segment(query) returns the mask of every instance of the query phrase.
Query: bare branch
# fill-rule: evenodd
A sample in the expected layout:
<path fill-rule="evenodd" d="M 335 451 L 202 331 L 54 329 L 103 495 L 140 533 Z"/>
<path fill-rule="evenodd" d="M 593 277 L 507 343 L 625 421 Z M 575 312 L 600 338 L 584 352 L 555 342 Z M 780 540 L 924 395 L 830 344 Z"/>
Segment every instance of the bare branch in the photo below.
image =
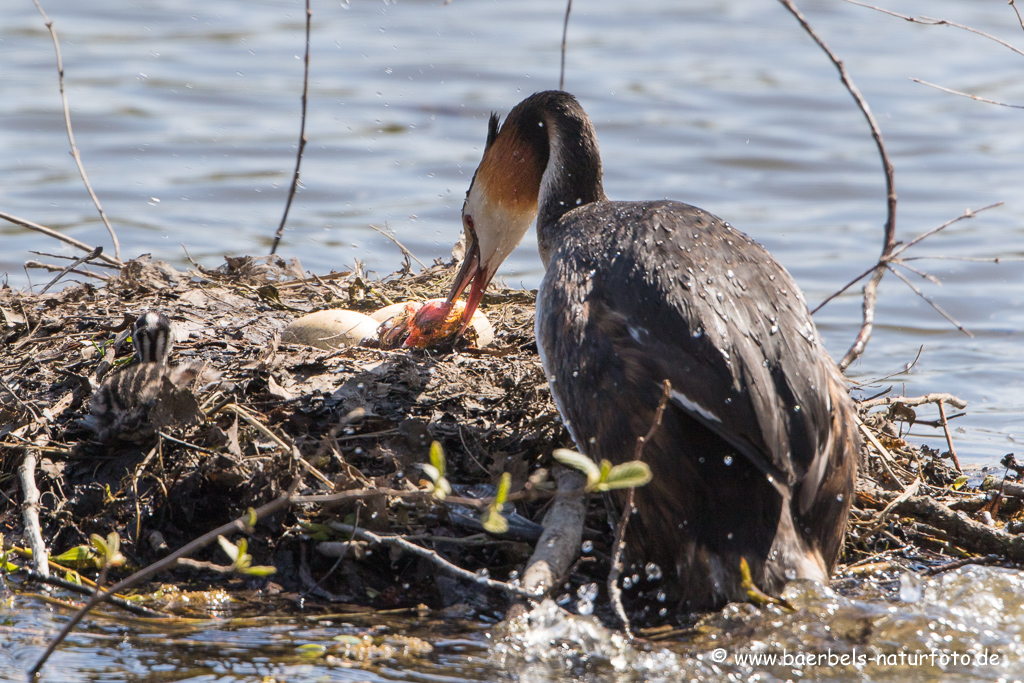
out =
<path fill-rule="evenodd" d="M 906 284 L 920 297 L 936 310 L 940 314 L 966 335 L 973 338 L 974 335 L 940 306 L 928 297 L 905 276 L 890 265 L 886 265 L 889 270 Z"/>
<path fill-rule="evenodd" d="M 304 81 L 301 102 L 301 116 L 299 141 L 294 172 L 282 218 L 275 235 L 270 253 L 275 254 L 283 233 L 292 202 L 296 193 L 299 182 L 301 161 L 307 140 L 305 129 L 307 114 L 310 50 L 311 13 L 310 0 L 306 0 L 305 5 L 306 18 L 305 25 Z"/>
<path fill-rule="evenodd" d="M 946 403 L 953 406 L 958 409 L 963 409 L 968 405 L 966 401 L 948 393 L 932 393 L 917 397 L 889 396 L 868 400 L 858 403 L 858 407 L 863 409 L 872 407 L 899 404 L 911 407 L 922 405 L 929 403 Z"/>
<path fill-rule="evenodd" d="M 875 267 L 871 278 L 863 289 L 862 316 L 862 325 L 853 343 L 844 356 L 837 365 L 843 371 L 863 353 L 865 347 L 870 338 L 873 328 L 875 306 L 877 298 L 877 288 L 885 271 L 885 267 L 881 263 Z"/>
<path fill-rule="evenodd" d="M 906 269 L 940 287 L 943 283 L 936 277 L 924 271 L 909 265 L 898 259 L 894 259 L 889 263 L 899 265 Z"/>
<path fill-rule="evenodd" d="M 895 246 L 896 214 L 897 199 L 894 187 L 894 170 L 886 150 L 880 129 L 865 99 L 850 78 L 843 64 L 811 26 L 791 0 L 780 0 L 812 38 L 827 55 L 839 72 L 842 81 L 862 112 L 869 125 L 881 158 L 885 176 L 887 195 L 887 218 L 885 226 L 883 246 L 879 260 L 873 270 L 873 275 L 864 288 L 863 311 L 862 325 L 854 342 L 838 365 L 843 370 L 863 353 L 872 331 L 877 288 L 885 272 L 885 262 Z"/>
<path fill-rule="evenodd" d="M 962 473 L 962 469 L 954 446 L 944 407 L 943 402 L 939 401 L 937 405 L 943 430 L 948 444 L 949 452 L 958 473 Z"/>
<path fill-rule="evenodd" d="M 93 251 L 86 255 L 79 258 L 63 269 L 38 293 L 43 294 L 55 284 L 65 275 L 69 272 L 75 270 L 77 266 L 90 259 L 95 258 L 102 252 L 102 247 L 98 246 Z"/>
<path fill-rule="evenodd" d="M 0 211 L 0 218 L 9 222 L 46 235 L 86 252 L 92 252 L 95 248 L 68 236 L 62 234 L 52 229 L 12 215 Z M 101 253 L 96 256 L 112 267 L 120 268 L 124 265 L 119 258 L 113 258 L 105 254 Z"/>
<path fill-rule="evenodd" d="M 982 102 L 1010 108 L 1024 109 L 1024 105 L 1015 105 L 1001 102 L 966 93 L 941 86 L 915 78 L 909 80 L 949 93 L 965 97 Z"/>
<path fill-rule="evenodd" d="M 856 0 L 843 0 L 846 2 L 862 7 L 870 9 L 914 23 L 931 26 L 949 26 L 957 28 L 979 35 L 995 42 L 1023 56 L 1024 52 L 1012 45 L 992 35 L 962 24 L 942 19 L 938 19 L 927 17 L 914 17 L 902 14 L 886 9 L 860 2 Z"/>
<path fill-rule="evenodd" d="M 63 268 L 57 265 L 49 264 L 34 260 L 30 260 L 24 263 L 25 269 L 38 269 L 45 270 L 49 272 L 57 272 L 64 273 L 68 272 L 105 281 L 110 280 L 111 276 L 87 270 L 74 267 L 70 268 Z"/>
<path fill-rule="evenodd" d="M 27 568 L 23 568 L 18 572 L 30 580 L 60 588 L 83 595 L 92 595 L 92 589 L 84 585 L 52 575 L 45 576 Z M 134 603 L 122 597 L 112 595 L 107 601 L 126 611 L 136 615 L 153 619 L 176 619 L 175 615 L 154 610 Z"/>
<path fill-rule="evenodd" d="M 810 311 L 812 315 L 816 313 L 833 299 L 839 296 L 858 282 L 876 270 L 877 263 L 850 281 L 840 289 L 824 299 L 820 304 Z"/>
<path fill-rule="evenodd" d="M 554 476 L 557 482 L 558 495 L 543 519 L 544 530 L 522 574 L 522 588 L 541 594 L 556 590 L 572 565 L 580 550 L 586 515 L 586 497 L 584 493 L 586 478 L 580 471 L 559 466 L 555 470 Z"/>
<path fill-rule="evenodd" d="M 1024 30 L 1024 18 L 1022 18 L 1021 14 L 1016 7 L 1015 0 L 1008 0 L 1008 4 L 1012 7 L 1016 15 L 1021 26 L 1022 30 Z"/>
<path fill-rule="evenodd" d="M 935 260 L 946 260 L 970 262 L 983 262 L 987 263 L 1016 262 L 1024 261 L 1024 257 L 963 257 L 940 255 L 926 255 L 898 259 L 901 264 L 907 261 L 924 260 L 928 259 Z"/>
<path fill-rule="evenodd" d="M 32 0 L 44 19 L 45 25 L 49 31 L 55 48 L 59 80 L 59 88 L 63 106 L 63 110 L 67 134 L 71 148 L 71 152 L 87 190 L 112 240 L 116 259 L 120 262 L 120 244 L 115 232 L 104 211 L 100 202 L 91 185 L 81 160 L 75 141 L 71 124 L 69 106 L 64 85 L 64 70 L 59 42 L 53 23 L 37 0 Z"/>
<path fill-rule="evenodd" d="M 29 250 L 30 253 L 40 256 L 62 260 L 72 261 L 76 261 L 78 257 L 66 255 L 54 254 L 33 250 Z M 109 265 L 92 259 L 92 257 L 87 257 L 84 262 L 97 267 L 106 268 L 118 269 L 118 267 Z"/>
<path fill-rule="evenodd" d="M 629 488 L 627 498 L 616 527 L 611 566 L 607 581 L 607 586 L 613 606 L 627 636 L 633 637 L 628 617 L 623 606 L 618 581 L 623 569 L 622 554 L 625 548 L 625 535 L 626 529 L 635 509 L 635 488 Z M 671 382 L 666 378 L 663 382 L 663 392 L 648 431 L 645 435 L 638 437 L 635 445 L 634 460 L 641 460 L 646 443 L 654 436 L 661 424 L 664 410 L 671 395 Z"/>

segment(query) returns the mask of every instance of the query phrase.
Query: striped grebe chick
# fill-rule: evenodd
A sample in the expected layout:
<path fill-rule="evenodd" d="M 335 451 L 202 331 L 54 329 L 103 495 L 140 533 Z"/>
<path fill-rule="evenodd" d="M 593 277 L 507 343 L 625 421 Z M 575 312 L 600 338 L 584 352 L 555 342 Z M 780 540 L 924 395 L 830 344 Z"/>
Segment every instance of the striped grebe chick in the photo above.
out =
<path fill-rule="evenodd" d="M 135 349 L 135 362 L 118 370 L 112 371 L 93 395 L 90 406 L 91 415 L 84 420 L 85 425 L 94 431 L 98 440 L 104 442 L 115 440 L 138 441 L 150 438 L 161 425 L 152 425 L 151 414 L 159 398 L 176 389 L 185 389 L 198 375 L 202 365 L 189 363 L 174 367 L 167 364 L 173 342 L 173 333 L 170 319 L 161 312 L 151 309 L 139 317 L 135 324 L 132 336 Z"/>
<path fill-rule="evenodd" d="M 511 110 L 503 125 L 492 115 L 484 154 L 462 208 L 467 255 L 450 293 L 450 302 L 471 284 L 463 320 L 468 321 L 500 263 L 514 250 L 536 216 L 540 256 L 547 269 L 537 297 L 535 327 L 538 348 L 555 403 L 578 449 L 594 460 L 632 460 L 638 438 L 651 428 L 666 379 L 672 387 L 662 422 L 642 451 L 654 479 L 636 492 L 637 513 L 628 528 L 628 555 L 634 563 L 656 563 L 663 571 L 666 590 L 682 610 L 716 609 L 727 602 L 747 599 L 741 583 L 741 557 L 746 559 L 757 587 L 776 596 L 788 580 L 803 578 L 827 581 L 840 555 L 852 497 L 860 446 L 854 408 L 838 369 L 823 347 L 801 292 L 788 272 L 759 244 L 708 212 L 677 201 L 609 201 L 602 187 L 602 168 L 594 126 L 574 97 L 563 91 L 535 93 Z"/>

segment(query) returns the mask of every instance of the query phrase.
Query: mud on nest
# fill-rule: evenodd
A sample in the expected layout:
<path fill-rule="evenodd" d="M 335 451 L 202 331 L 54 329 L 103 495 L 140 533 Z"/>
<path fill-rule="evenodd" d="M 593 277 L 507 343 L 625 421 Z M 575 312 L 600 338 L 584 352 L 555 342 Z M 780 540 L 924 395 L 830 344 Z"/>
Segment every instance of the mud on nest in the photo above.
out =
<path fill-rule="evenodd" d="M 394 302 L 444 296 L 455 273 L 454 264 L 437 264 L 414 275 L 408 268 L 382 279 L 370 279 L 360 270 L 307 278 L 299 265 L 276 257 L 230 259 L 216 271 L 197 267 L 187 275 L 144 257 L 131 262 L 101 289 L 85 282 L 45 296 L 0 288 L 0 471 L 8 501 L 18 499 L 15 473 L 28 447 L 41 455 L 37 483 L 43 494 L 43 534 L 54 553 L 87 542 L 89 534 L 119 532 L 129 562 L 142 567 L 205 532 L 281 494 L 306 461 L 316 470 L 303 480 L 305 494 L 365 490 L 411 491 L 417 488 L 431 441 L 440 441 L 447 455 L 448 479 L 457 487 L 496 483 L 502 472 L 509 472 L 516 492 L 547 462 L 553 448 L 572 445 L 553 405 L 533 340 L 534 293 L 494 286 L 481 305 L 496 327 L 492 348 L 431 352 L 351 348 L 330 352 L 279 343 L 279 332 L 294 317 L 331 306 L 368 312 Z M 362 528 L 405 534 L 464 568 L 502 578 L 522 566 L 532 549 L 527 537 L 489 537 L 430 497 L 370 496 L 338 506 L 299 505 L 259 526 L 248 541 L 255 563 L 276 565 L 279 573 L 259 584 L 285 596 L 300 592 L 325 600 L 388 607 L 420 604 L 501 609 L 489 597 L 453 583 L 425 560 L 354 543 L 344 563 L 316 552 L 329 520 L 355 519 Z M 179 333 L 171 363 L 202 360 L 220 379 L 198 395 L 206 420 L 188 429 L 167 428 L 150 443 L 97 444 L 78 422 L 85 415 L 96 378 L 132 355 L 126 340 L 133 318 L 154 307 L 172 318 Z M 979 552 L 947 533 L 944 539 L 905 522 L 910 502 L 924 496 L 981 508 L 980 497 L 950 490 L 957 476 L 936 452 L 899 446 L 891 410 L 866 417 L 871 429 L 892 444 L 898 472 L 882 468 L 876 451 L 868 448 L 844 559 L 853 570 L 876 560 L 907 566 L 938 565 L 961 553 Z M 592 548 L 572 576 L 571 583 L 605 582 L 611 536 L 604 500 L 592 496 L 586 534 Z M 0 509 L 0 529 L 9 545 L 20 541 L 22 518 L 15 504 Z M 519 504 L 520 513 L 536 520 L 542 515 L 544 499 Z M 890 506 L 918 475 L 920 492 Z M 1018 514 L 1020 506 L 995 504 L 997 519 Z M 178 579 L 197 581 L 210 577 L 184 568 Z M 637 610 L 658 609 L 634 594 Z M 215 547 L 202 556 L 223 563 Z"/>

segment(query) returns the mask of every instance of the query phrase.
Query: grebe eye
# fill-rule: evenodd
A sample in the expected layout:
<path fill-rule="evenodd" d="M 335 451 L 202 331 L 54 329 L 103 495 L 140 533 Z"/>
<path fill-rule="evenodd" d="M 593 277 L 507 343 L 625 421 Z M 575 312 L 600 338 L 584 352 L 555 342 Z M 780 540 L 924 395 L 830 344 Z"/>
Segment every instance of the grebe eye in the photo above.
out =
<path fill-rule="evenodd" d="M 474 231 L 474 222 L 472 216 L 467 214 L 463 216 L 463 220 L 465 227 L 471 231 Z"/>

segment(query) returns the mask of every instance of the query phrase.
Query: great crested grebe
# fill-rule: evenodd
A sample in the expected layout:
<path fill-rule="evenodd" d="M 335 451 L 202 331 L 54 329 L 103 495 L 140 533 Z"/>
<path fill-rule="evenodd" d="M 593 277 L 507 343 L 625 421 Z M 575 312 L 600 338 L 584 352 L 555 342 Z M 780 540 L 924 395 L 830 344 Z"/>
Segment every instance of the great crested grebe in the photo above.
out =
<path fill-rule="evenodd" d="M 761 245 L 709 213 L 676 201 L 609 202 L 602 188 L 602 168 L 594 126 L 574 97 L 562 91 L 535 93 L 512 109 L 500 129 L 497 115 L 491 117 L 485 151 L 462 208 L 467 256 L 448 296 L 451 302 L 472 282 L 463 321 L 468 321 L 499 265 L 519 243 L 536 215 L 539 250 L 546 272 L 537 297 L 535 328 L 539 352 L 558 409 L 578 448 L 593 459 L 619 462 L 633 458 L 636 440 L 650 430 L 666 379 L 672 386 L 663 421 L 642 452 L 655 477 L 636 492 L 637 515 L 628 528 L 629 559 L 659 564 L 668 580 L 666 587 L 683 610 L 707 610 L 746 597 L 739 570 L 745 557 L 758 588 L 777 595 L 788 580 L 803 578 L 827 581 L 841 551 L 860 453 L 854 408 L 839 371 L 822 346 L 801 292 L 789 274 Z"/>
<path fill-rule="evenodd" d="M 153 436 L 155 426 L 151 422 L 153 408 L 165 390 L 165 382 L 177 389 L 183 389 L 198 376 L 199 364 L 189 364 L 173 367 L 167 365 L 173 341 L 171 323 L 164 313 L 151 309 L 138 318 L 133 329 L 133 341 L 136 353 L 136 363 L 111 373 L 93 395 L 90 406 L 91 415 L 84 420 L 85 425 L 95 432 L 98 440 L 104 442 L 116 439 L 135 441 Z M 175 413 L 175 406 L 168 413 Z"/>

